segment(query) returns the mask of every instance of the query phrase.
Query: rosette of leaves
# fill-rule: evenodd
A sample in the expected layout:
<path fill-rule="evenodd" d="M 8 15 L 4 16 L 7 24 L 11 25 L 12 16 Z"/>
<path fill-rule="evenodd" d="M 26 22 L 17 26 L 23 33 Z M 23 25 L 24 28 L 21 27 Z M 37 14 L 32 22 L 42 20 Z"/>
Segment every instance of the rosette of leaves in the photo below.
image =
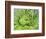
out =
<path fill-rule="evenodd" d="M 33 9 L 15 9 L 14 12 L 14 29 L 17 30 L 27 30 L 38 29 L 38 16 L 39 18 L 38 14 L 38 10 L 36 9 L 37 10 Z"/>

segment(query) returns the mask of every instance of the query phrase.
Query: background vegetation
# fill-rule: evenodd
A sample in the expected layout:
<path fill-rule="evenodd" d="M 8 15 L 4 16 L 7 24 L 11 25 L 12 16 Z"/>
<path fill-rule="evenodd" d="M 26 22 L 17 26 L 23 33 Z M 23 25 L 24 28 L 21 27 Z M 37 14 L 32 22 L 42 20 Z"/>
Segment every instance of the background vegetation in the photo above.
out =
<path fill-rule="evenodd" d="M 39 14 L 38 9 L 14 9 L 14 30 L 27 30 L 38 29 L 38 24 L 39 22 L 38 17 L 39 19 Z"/>

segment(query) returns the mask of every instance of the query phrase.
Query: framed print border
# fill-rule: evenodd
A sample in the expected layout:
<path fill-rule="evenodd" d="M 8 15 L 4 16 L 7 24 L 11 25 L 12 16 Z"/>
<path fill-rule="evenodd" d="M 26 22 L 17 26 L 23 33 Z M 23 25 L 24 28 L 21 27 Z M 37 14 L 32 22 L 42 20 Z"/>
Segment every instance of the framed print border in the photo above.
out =
<path fill-rule="evenodd" d="M 5 1 L 5 38 L 10 38 L 23 37 L 29 37 L 40 36 L 44 36 L 45 34 L 45 4 L 43 3 L 29 2 L 25 2 L 13 1 Z M 21 34 L 10 34 L 11 30 L 11 5 L 16 5 L 29 6 L 38 6 L 42 7 L 42 33 L 33 33 Z"/>

